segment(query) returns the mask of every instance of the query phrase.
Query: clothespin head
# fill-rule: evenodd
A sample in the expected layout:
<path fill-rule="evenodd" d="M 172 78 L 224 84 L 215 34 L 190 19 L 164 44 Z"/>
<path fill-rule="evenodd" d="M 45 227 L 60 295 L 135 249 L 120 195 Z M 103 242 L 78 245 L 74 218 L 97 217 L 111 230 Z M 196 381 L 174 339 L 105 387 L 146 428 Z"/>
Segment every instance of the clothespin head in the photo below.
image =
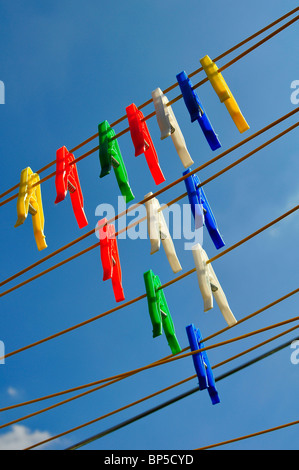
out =
<path fill-rule="evenodd" d="M 219 98 L 225 105 L 229 113 L 240 133 L 242 133 L 249 129 L 249 126 L 241 112 L 239 107 L 226 82 L 219 70 L 216 64 L 212 61 L 208 55 L 205 55 L 200 61 L 201 64 L 211 84 Z"/>
<path fill-rule="evenodd" d="M 150 133 L 143 115 L 142 111 L 138 109 L 134 103 L 133 103 L 126 108 L 126 112 L 130 130 L 132 140 L 135 150 L 135 156 L 139 156 L 143 153 L 144 154 L 151 173 L 156 185 L 158 185 L 165 181 L 165 178 L 161 169 L 158 158 L 157 153 L 152 140 Z"/>
<path fill-rule="evenodd" d="M 215 218 L 204 191 L 200 184 L 200 180 L 196 174 L 190 174 L 185 180 L 185 185 L 187 190 L 189 202 L 191 207 L 191 210 L 197 224 L 196 228 L 206 225 L 209 234 L 217 250 L 225 245 L 224 241 L 220 232 Z M 191 169 L 188 169 L 182 173 L 184 176 L 191 173 Z"/>
<path fill-rule="evenodd" d="M 65 146 L 63 146 L 56 151 L 56 173 L 55 177 L 56 195 L 55 204 L 56 204 L 64 200 L 67 194 L 68 189 L 71 184 L 73 187 L 73 193 L 77 189 L 76 186 L 70 182 L 68 177 L 71 170 L 69 165 L 72 159 L 70 154 Z"/>
<path fill-rule="evenodd" d="M 213 405 L 220 403 L 220 399 L 217 391 L 213 374 L 206 351 L 200 351 L 192 355 L 194 365 L 197 375 L 199 383 L 199 389 L 202 390 L 207 389 L 211 399 Z M 188 338 L 191 351 L 196 351 L 204 348 L 204 346 L 200 330 L 190 323 L 186 328 Z"/>
<path fill-rule="evenodd" d="M 107 120 L 105 120 L 98 125 L 99 143 L 99 156 L 101 167 L 100 179 L 110 173 L 112 166 L 120 190 L 126 202 L 132 201 L 135 197 L 130 186 L 127 172 L 117 139 L 115 138 L 116 134 L 114 130 L 110 126 Z"/>
<path fill-rule="evenodd" d="M 42 203 L 41 188 L 39 183 L 40 179 L 38 173 L 33 173 L 30 167 L 28 167 L 22 170 L 21 174 L 18 198 L 17 201 L 17 220 L 15 227 L 22 225 L 25 221 L 29 213 L 32 215 L 32 220 L 34 235 L 38 250 L 40 251 L 47 248 L 44 232 L 44 215 Z"/>
<path fill-rule="evenodd" d="M 191 118 L 191 122 L 198 121 L 199 124 L 211 149 L 214 151 L 221 147 L 221 144 L 216 133 L 215 132 L 208 117 L 200 100 L 197 94 L 193 88 L 191 81 L 185 71 L 183 71 L 176 76 L 186 106 L 189 112 Z"/>
<path fill-rule="evenodd" d="M 167 106 L 168 102 L 168 98 L 165 96 L 160 88 L 156 88 L 156 89 L 152 91 L 152 97 L 155 109 L 157 122 L 160 129 L 161 135 L 161 140 L 163 140 L 169 136 L 174 132 L 175 132 L 175 128 L 171 124 L 170 110 L 171 106 Z"/>
<path fill-rule="evenodd" d="M 159 87 L 152 92 L 152 96 L 156 114 L 157 121 L 161 132 L 161 140 L 165 139 L 166 137 L 171 136 L 173 142 L 180 159 L 186 169 L 194 163 L 191 157 L 187 148 L 185 140 L 177 121 L 168 99 L 163 93 Z"/>
<path fill-rule="evenodd" d="M 101 167 L 100 179 L 102 178 L 110 173 L 112 164 L 112 153 L 116 153 L 115 150 L 115 146 L 114 141 L 110 138 L 114 137 L 115 133 L 109 124 L 107 120 L 105 120 L 98 125 L 99 143 L 99 156 Z"/>
<path fill-rule="evenodd" d="M 75 159 L 74 155 L 68 151 L 66 147 L 64 146 L 57 150 L 56 155 L 56 173 L 55 178 L 56 196 L 55 205 L 63 201 L 69 190 L 73 210 L 77 223 L 80 229 L 88 225 L 88 223 L 84 209 L 83 196 L 79 179 L 76 163 L 73 163 Z"/>
<path fill-rule="evenodd" d="M 222 103 L 226 100 L 232 96 L 221 73 L 219 73 L 217 65 L 211 60 L 209 56 L 205 55 L 200 61 L 201 64 L 206 74 L 209 79 L 211 84 L 219 98 Z"/>
<path fill-rule="evenodd" d="M 154 274 L 152 270 L 150 270 L 144 273 L 144 280 L 146 289 L 148 308 L 153 329 L 153 338 L 162 335 L 162 331 L 163 329 L 169 346 L 173 354 L 178 354 L 181 350 L 181 348 L 176 337 L 174 326 L 172 319 L 164 293 L 161 286 L 161 282 L 158 276 Z"/>

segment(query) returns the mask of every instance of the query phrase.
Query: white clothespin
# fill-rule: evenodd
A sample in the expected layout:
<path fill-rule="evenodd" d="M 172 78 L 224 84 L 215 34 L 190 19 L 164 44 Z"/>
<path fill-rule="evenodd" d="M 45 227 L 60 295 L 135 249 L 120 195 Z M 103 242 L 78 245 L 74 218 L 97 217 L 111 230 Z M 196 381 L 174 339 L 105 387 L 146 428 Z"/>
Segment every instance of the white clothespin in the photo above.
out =
<path fill-rule="evenodd" d="M 192 251 L 196 269 L 199 287 L 204 301 L 204 310 L 205 312 L 213 308 L 213 297 L 214 297 L 223 316 L 229 326 L 231 326 L 237 323 L 237 321 L 230 308 L 226 297 L 214 271 L 211 263 L 206 263 L 209 259 L 205 251 L 200 244 L 197 244 L 192 247 Z"/>
<path fill-rule="evenodd" d="M 180 158 L 185 168 L 190 167 L 194 163 L 188 151 L 184 137 L 181 131 L 171 107 L 167 105 L 169 101 L 167 97 L 163 93 L 159 87 L 152 92 L 152 97 L 156 113 L 157 120 L 161 133 L 161 140 L 171 136 L 175 147 Z"/>
<path fill-rule="evenodd" d="M 182 270 L 182 268 L 176 253 L 174 245 L 158 200 L 157 198 L 152 198 L 144 203 L 145 204 L 147 215 L 147 220 L 148 232 L 150 240 L 151 246 L 151 254 L 158 252 L 160 248 L 160 242 L 162 239 L 162 244 L 168 260 L 171 267 L 174 273 L 176 273 Z M 154 193 L 151 192 L 144 196 L 146 197 L 150 196 Z"/>

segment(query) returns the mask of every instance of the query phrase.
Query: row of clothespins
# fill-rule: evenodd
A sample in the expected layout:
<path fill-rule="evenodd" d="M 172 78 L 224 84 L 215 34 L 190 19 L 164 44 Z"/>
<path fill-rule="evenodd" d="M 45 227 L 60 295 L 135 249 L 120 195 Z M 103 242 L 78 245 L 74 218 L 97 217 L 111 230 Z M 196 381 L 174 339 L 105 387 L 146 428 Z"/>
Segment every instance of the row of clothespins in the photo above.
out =
<path fill-rule="evenodd" d="M 44 232 L 44 217 L 39 176 L 28 167 L 21 172 L 17 209 L 18 218 L 15 227 L 23 224 L 29 213 L 33 216 L 34 234 L 38 249 L 41 250 L 47 247 Z M 85 227 L 88 223 L 84 210 L 83 197 L 74 155 L 68 151 L 66 147 L 62 147 L 56 151 L 56 171 L 55 184 L 57 193 L 55 203 L 63 202 L 69 190 L 73 209 L 79 228 Z M 120 190 L 126 202 L 130 202 L 134 197 L 115 132 L 106 120 L 98 125 L 99 143 L 99 156 L 101 167 L 100 178 L 109 174 L 113 168 Z M 165 180 L 152 139 L 142 112 L 132 103 L 126 110 L 131 136 L 135 151 L 135 156 L 144 154 L 151 173 L 156 184 L 161 184 Z M 156 116 L 161 133 L 161 139 L 171 136 L 172 140 L 184 167 L 188 168 L 194 163 L 188 151 L 184 138 L 168 100 L 161 90 L 157 87 L 152 93 Z M 187 74 L 183 71 L 176 77 L 192 122 L 198 122 L 209 145 L 212 150 L 219 149 L 221 145 L 201 102 Z M 205 56 L 200 61 L 211 83 L 221 102 L 225 104 L 240 133 L 246 131 L 249 127 L 240 110 L 238 105 L 217 66 L 209 57 Z"/>
<path fill-rule="evenodd" d="M 184 138 L 168 100 L 158 87 L 152 94 L 156 117 L 161 133 L 161 139 L 171 136 L 175 147 L 185 169 L 183 175 L 191 174 L 184 179 L 192 212 L 198 229 L 205 225 L 217 250 L 225 245 L 212 211 L 197 175 L 191 173 L 190 166 L 194 163 L 188 151 Z M 60 147 L 56 154 L 56 174 L 55 178 L 56 194 L 56 204 L 64 200 L 69 190 L 73 209 L 79 228 L 85 227 L 88 223 L 84 210 L 83 197 L 74 155 L 64 147 Z M 30 212 L 32 216 L 35 240 L 39 251 L 47 247 L 44 232 L 44 223 L 39 176 L 28 167 L 22 171 L 17 206 L 18 219 L 16 226 L 22 225 Z M 120 191 L 126 202 L 132 201 L 134 197 L 115 132 L 106 120 L 98 125 L 99 145 L 99 156 L 101 167 L 100 178 L 109 174 L 113 168 Z M 150 270 L 144 274 L 149 311 L 153 327 L 153 337 L 160 335 L 164 331 L 173 354 L 177 354 L 181 349 L 176 337 L 172 320 L 159 277 Z M 204 302 L 204 311 L 213 308 L 213 296 L 228 325 L 234 325 L 236 321 L 206 253 L 199 243 L 192 248 L 199 286 Z M 144 154 L 150 171 L 156 185 L 162 184 L 165 180 L 152 139 L 142 112 L 133 103 L 125 109 L 136 156 Z M 103 273 L 103 281 L 111 279 L 115 300 L 119 302 L 125 299 L 122 284 L 122 276 L 114 225 L 108 223 L 104 218 L 98 225 Z M 161 241 L 173 272 L 177 273 L 182 269 L 158 200 L 152 197 L 145 204 L 147 215 L 148 231 L 151 244 L 151 255 L 159 250 Z M 176 77 L 192 122 L 197 121 L 210 147 L 214 151 L 221 147 L 218 137 L 187 74 L 183 71 Z M 221 102 L 225 104 L 240 133 L 250 129 L 216 64 L 206 55 L 200 62 Z M 216 390 L 206 351 L 192 355 L 199 382 L 200 389 L 207 388 L 214 404 L 220 401 Z M 203 347 L 200 331 L 190 324 L 187 331 L 190 346 L 193 351 Z M 148 193 L 145 199 L 152 194 Z"/>
<path fill-rule="evenodd" d="M 160 336 L 164 332 L 172 354 L 178 354 L 182 350 L 177 338 L 173 321 L 159 277 L 151 269 L 144 273 L 144 279 L 149 313 L 152 325 L 153 338 Z M 215 300 L 228 326 L 238 323 L 231 310 L 225 294 L 205 251 L 198 242 L 192 248 L 192 252 L 196 269 L 199 288 L 203 299 L 203 307 L 205 312 L 212 309 Z M 119 302 L 125 300 L 122 282 L 122 274 L 117 242 L 114 225 L 107 223 L 107 219 L 103 219 L 98 222 L 99 231 L 101 259 L 103 270 L 103 281 L 111 279 L 115 300 Z M 166 225 L 160 223 L 148 213 L 148 226 L 152 249 L 151 254 L 159 250 L 161 239 L 173 271 L 177 272 L 182 269 L 175 252 L 174 245 Z M 200 390 L 207 389 L 213 404 L 221 402 L 214 383 L 212 370 L 209 363 L 206 351 L 204 350 L 192 355 L 195 369 L 198 377 Z M 204 348 L 200 331 L 191 324 L 186 327 L 191 352 Z M 167 230 L 160 231 L 163 227 Z"/>

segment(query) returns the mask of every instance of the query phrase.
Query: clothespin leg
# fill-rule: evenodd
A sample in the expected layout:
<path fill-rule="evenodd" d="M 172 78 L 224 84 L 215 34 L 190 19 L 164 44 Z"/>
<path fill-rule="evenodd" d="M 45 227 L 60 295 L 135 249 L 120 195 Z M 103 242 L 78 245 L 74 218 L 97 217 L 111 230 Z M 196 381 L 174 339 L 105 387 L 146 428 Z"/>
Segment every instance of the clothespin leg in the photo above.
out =
<path fill-rule="evenodd" d="M 197 274 L 198 284 L 203 298 L 204 306 L 204 312 L 205 312 L 213 308 L 213 296 L 210 283 L 210 280 L 207 268 L 206 261 L 207 257 L 204 256 L 204 251 L 200 245 L 201 244 L 197 244 L 192 247 L 192 252 Z"/>
<path fill-rule="evenodd" d="M 168 342 L 168 344 L 172 352 L 172 354 L 176 354 L 180 352 L 181 352 L 181 348 L 177 339 L 174 326 L 170 312 L 167 303 L 163 290 L 159 290 L 160 300 L 160 307 L 164 312 L 164 314 L 162 314 L 162 323 L 164 332 Z"/>
<path fill-rule="evenodd" d="M 88 223 L 80 196 L 79 188 L 75 188 L 77 189 L 73 192 L 70 192 L 70 196 L 74 214 L 78 225 L 80 229 L 83 228 L 88 225 Z"/>
<path fill-rule="evenodd" d="M 168 238 L 162 239 L 162 244 L 166 255 L 170 265 L 173 272 L 176 273 L 182 270 L 182 267 L 177 256 L 173 241 L 172 241 L 171 237 L 166 237 Z"/>
<path fill-rule="evenodd" d="M 116 302 L 119 302 L 125 300 L 124 291 L 123 292 L 122 281 L 121 272 L 118 266 L 113 269 L 112 280 L 112 285 L 115 298 Z"/>
<path fill-rule="evenodd" d="M 43 231 L 44 229 L 44 222 L 43 217 L 40 212 L 40 206 L 39 206 L 37 201 L 33 200 L 32 201 L 32 205 L 36 212 L 36 214 L 32 216 L 33 231 L 38 250 L 40 251 L 46 248 L 47 248 L 47 246 L 45 238 L 46 238 Z"/>
<path fill-rule="evenodd" d="M 210 262 L 207 268 L 209 268 L 210 278 L 211 283 L 217 287 L 217 289 L 213 291 L 213 295 L 220 310 L 224 318 L 228 325 L 229 326 L 231 326 L 237 323 L 237 321 L 230 308 L 227 299 L 221 286 L 219 282 L 212 266 Z"/>
<path fill-rule="evenodd" d="M 164 182 L 165 178 L 161 168 L 158 161 L 156 153 L 152 151 L 151 147 L 150 149 L 144 152 L 145 157 L 151 173 L 155 182 L 156 186 Z"/>

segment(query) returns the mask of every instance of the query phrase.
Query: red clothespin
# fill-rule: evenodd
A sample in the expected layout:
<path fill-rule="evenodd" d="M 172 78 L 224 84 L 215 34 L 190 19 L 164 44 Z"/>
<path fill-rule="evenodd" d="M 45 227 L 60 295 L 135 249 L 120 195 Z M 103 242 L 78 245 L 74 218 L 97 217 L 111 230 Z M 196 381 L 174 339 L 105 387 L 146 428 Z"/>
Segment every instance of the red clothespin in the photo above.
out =
<path fill-rule="evenodd" d="M 135 156 L 139 156 L 140 154 L 144 153 L 147 163 L 156 185 L 160 184 L 165 181 L 165 178 L 159 164 L 158 157 L 152 140 L 146 123 L 144 117 L 143 113 L 138 109 L 134 103 L 133 103 L 126 108 L 127 117 L 129 124 L 131 136 L 135 150 Z"/>
<path fill-rule="evenodd" d="M 64 146 L 57 150 L 56 155 L 56 175 L 55 179 L 56 191 L 56 197 L 55 204 L 56 204 L 64 200 L 67 194 L 67 191 L 69 191 L 74 214 L 80 229 L 88 225 L 88 223 L 83 206 L 83 197 L 79 179 L 76 164 L 71 164 L 75 159 L 74 155 L 68 151 L 66 147 Z"/>
<path fill-rule="evenodd" d="M 103 270 L 103 281 L 110 279 L 112 280 L 112 285 L 116 302 L 123 301 L 125 298 L 122 285 L 122 276 L 119 255 L 118 251 L 117 240 L 115 236 L 115 229 L 113 224 L 107 224 L 107 219 L 105 218 L 98 221 L 98 227 L 100 243 L 101 259 Z"/>

